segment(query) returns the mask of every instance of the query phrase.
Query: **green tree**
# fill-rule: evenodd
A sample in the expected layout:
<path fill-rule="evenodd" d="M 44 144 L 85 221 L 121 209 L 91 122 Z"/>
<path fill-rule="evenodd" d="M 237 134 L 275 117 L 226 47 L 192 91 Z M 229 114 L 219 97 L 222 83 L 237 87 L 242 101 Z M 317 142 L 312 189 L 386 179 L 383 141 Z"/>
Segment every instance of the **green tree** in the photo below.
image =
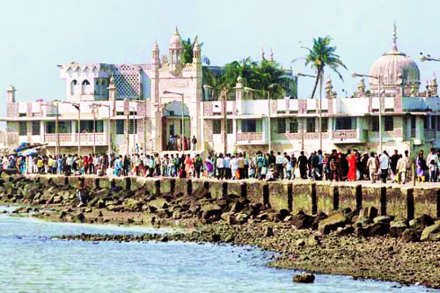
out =
<path fill-rule="evenodd" d="M 341 80 L 343 80 L 342 76 L 339 71 L 339 67 L 346 69 L 348 69 L 341 60 L 339 55 L 335 54 L 336 46 L 331 46 L 332 37 L 327 36 L 325 37 L 319 37 L 313 39 L 313 44 L 312 48 L 304 47 L 309 53 L 304 57 L 306 66 L 310 66 L 314 69 L 316 73 L 316 77 L 314 86 L 311 97 L 313 100 L 317 87 L 319 81 L 323 82 L 324 68 L 327 66 L 338 75 Z"/>
<path fill-rule="evenodd" d="M 192 42 L 190 37 L 185 40 L 182 40 L 182 45 L 183 49 L 182 60 L 184 64 L 191 63 L 192 63 L 193 59 L 193 50 L 194 46 L 198 40 L 198 39 L 197 35 Z M 209 65 L 210 61 L 208 57 L 206 56 L 202 56 L 202 63 Z M 204 43 L 200 43 L 199 46 L 202 47 Z"/>

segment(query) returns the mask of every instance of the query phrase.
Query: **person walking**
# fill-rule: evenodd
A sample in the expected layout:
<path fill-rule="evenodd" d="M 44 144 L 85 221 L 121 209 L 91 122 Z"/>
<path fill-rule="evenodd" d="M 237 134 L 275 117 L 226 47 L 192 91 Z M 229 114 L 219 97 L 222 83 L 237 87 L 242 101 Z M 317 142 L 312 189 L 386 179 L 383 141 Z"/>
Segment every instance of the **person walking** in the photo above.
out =
<path fill-rule="evenodd" d="M 300 177 L 303 179 L 307 179 L 307 170 L 308 160 L 306 156 L 304 155 L 304 151 L 302 151 L 301 150 L 300 155 L 298 158 L 298 165 L 300 172 Z"/>
<path fill-rule="evenodd" d="M 370 179 L 372 183 L 374 183 L 376 182 L 376 178 L 378 169 L 377 159 L 376 161 L 375 153 L 371 151 L 370 156 L 366 164 L 369 174 Z"/>
<path fill-rule="evenodd" d="M 380 170 L 380 176 L 383 183 L 386 183 L 387 178 L 388 174 L 389 164 L 389 158 L 386 151 L 384 151 L 380 156 L 379 160 Z"/>
<path fill-rule="evenodd" d="M 349 181 L 355 181 L 356 179 L 357 164 L 356 163 L 356 157 L 353 151 L 349 151 L 351 152 L 349 153 L 347 159 L 349 167 L 347 177 Z"/>
<path fill-rule="evenodd" d="M 191 146 L 193 151 L 197 150 L 196 149 L 197 140 L 195 136 L 193 135 L 192 139 L 191 140 Z"/>

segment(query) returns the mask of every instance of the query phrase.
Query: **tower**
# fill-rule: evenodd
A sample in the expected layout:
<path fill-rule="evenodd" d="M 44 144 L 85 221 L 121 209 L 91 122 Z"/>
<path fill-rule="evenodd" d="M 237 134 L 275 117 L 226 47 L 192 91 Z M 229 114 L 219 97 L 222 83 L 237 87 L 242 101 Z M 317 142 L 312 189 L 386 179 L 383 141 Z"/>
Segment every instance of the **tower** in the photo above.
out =
<path fill-rule="evenodd" d="M 7 90 L 8 102 L 9 103 L 15 103 L 15 95 L 16 89 L 11 84 Z"/>
<path fill-rule="evenodd" d="M 177 26 L 176 29 L 173 35 L 170 40 L 169 51 L 169 69 L 174 75 L 179 74 L 182 68 L 182 57 L 183 49 L 181 37 L 178 31 L 178 30 Z"/>

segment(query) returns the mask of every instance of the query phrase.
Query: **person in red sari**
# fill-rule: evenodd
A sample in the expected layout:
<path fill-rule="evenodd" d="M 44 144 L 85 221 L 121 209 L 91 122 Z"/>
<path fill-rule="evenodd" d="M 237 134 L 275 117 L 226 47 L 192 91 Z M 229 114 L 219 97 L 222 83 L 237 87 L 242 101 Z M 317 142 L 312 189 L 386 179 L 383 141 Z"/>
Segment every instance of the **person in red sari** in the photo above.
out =
<path fill-rule="evenodd" d="M 356 163 L 356 156 L 354 152 L 352 151 L 350 151 L 348 156 L 347 159 L 349 167 L 348 176 L 347 176 L 349 181 L 355 181 L 356 179 L 356 172 L 357 168 Z"/>

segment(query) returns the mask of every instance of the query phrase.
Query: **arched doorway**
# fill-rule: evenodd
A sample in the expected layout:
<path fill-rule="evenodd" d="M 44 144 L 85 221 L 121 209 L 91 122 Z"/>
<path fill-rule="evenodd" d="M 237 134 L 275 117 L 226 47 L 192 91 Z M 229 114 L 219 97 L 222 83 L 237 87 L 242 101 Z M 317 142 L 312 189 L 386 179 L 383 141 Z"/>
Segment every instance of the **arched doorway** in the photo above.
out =
<path fill-rule="evenodd" d="M 182 150 L 182 143 L 185 151 L 190 149 L 191 129 L 191 122 L 188 109 L 186 105 L 179 101 L 173 101 L 168 103 L 167 103 L 163 109 L 162 118 L 162 126 L 163 150 Z M 183 141 L 181 138 L 183 133 Z"/>

